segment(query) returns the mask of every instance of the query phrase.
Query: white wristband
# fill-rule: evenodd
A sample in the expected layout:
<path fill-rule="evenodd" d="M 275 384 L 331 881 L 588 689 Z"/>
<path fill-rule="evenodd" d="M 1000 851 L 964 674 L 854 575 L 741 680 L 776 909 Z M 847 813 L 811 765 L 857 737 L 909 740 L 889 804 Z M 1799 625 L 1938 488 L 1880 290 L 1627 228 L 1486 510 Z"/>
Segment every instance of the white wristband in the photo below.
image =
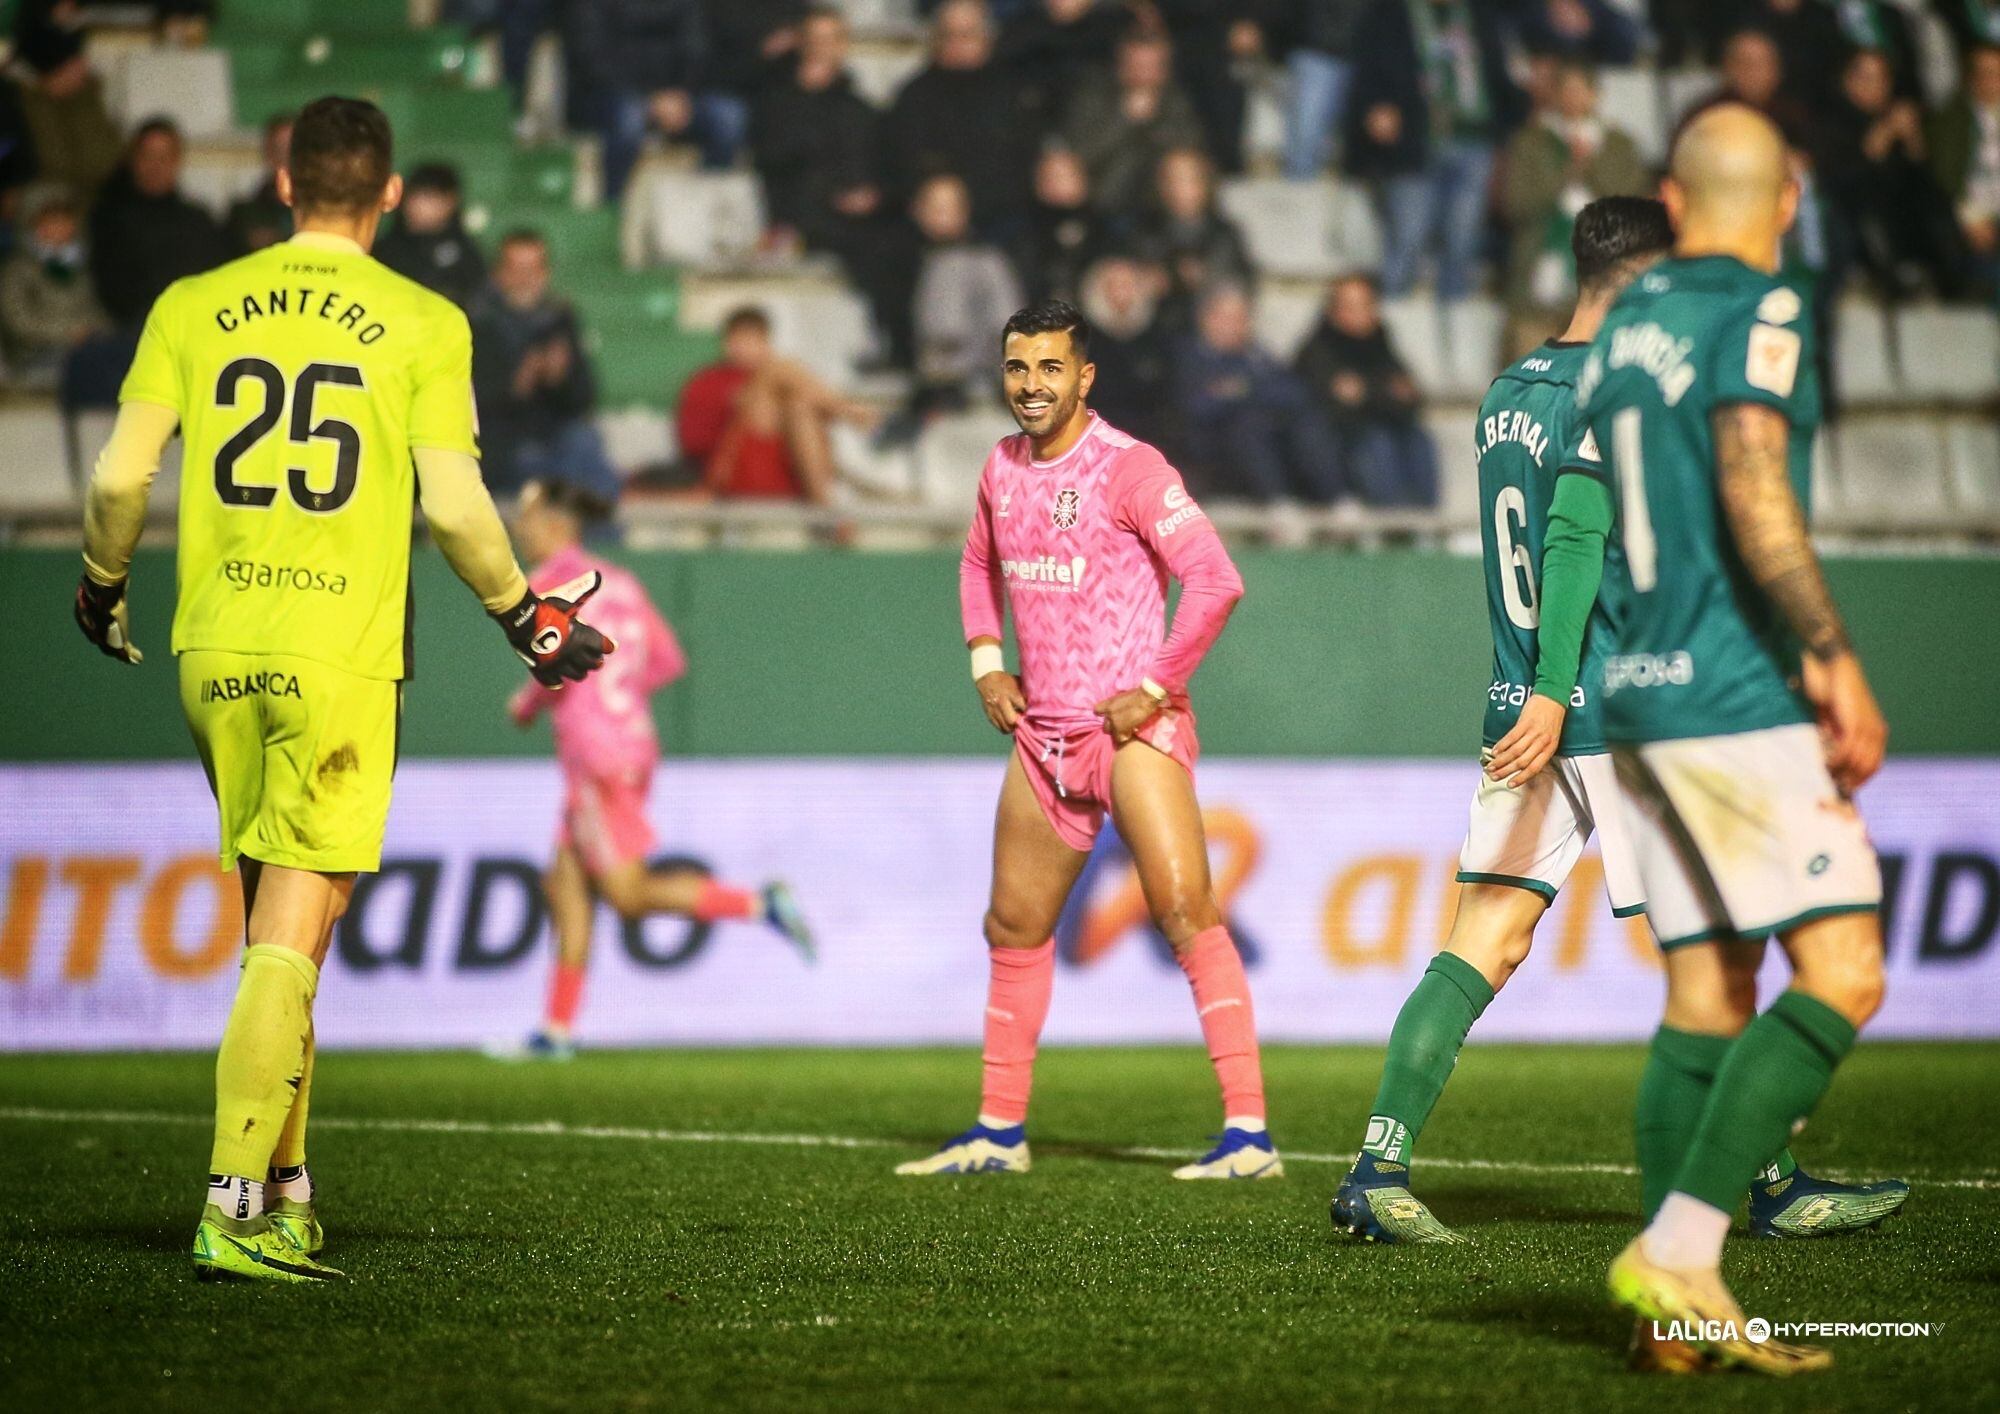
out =
<path fill-rule="evenodd" d="M 1142 690 L 1158 702 L 1164 703 L 1170 698 L 1169 690 L 1149 677 L 1143 679 L 1140 685 Z"/>
<path fill-rule="evenodd" d="M 976 682 L 989 673 L 1005 671 L 1004 652 L 999 644 L 983 643 L 971 648 L 970 657 L 972 678 Z"/>

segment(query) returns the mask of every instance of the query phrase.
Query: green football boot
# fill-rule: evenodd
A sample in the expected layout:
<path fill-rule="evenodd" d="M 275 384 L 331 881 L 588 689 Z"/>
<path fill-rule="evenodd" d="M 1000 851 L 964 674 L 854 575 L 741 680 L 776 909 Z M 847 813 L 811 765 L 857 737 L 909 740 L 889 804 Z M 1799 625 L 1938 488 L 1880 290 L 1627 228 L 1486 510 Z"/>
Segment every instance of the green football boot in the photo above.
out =
<path fill-rule="evenodd" d="M 1773 1169 L 1760 1176 L 1750 1189 L 1748 1206 L 1749 1230 L 1753 1236 L 1771 1238 L 1808 1238 L 1830 1236 L 1874 1228 L 1901 1210 L 1909 1195 L 1909 1184 L 1900 1180 L 1886 1180 L 1863 1185 L 1844 1184 L 1816 1177 L 1797 1167 L 1789 1176 L 1778 1180 Z"/>
<path fill-rule="evenodd" d="M 315 1261 L 261 1215 L 250 1219 L 237 1219 L 226 1215 L 216 1205 L 205 1205 L 193 1244 L 192 1255 L 197 1276 L 204 1280 L 230 1277 L 298 1283 L 342 1279 L 345 1273 Z"/>
<path fill-rule="evenodd" d="M 277 1198 L 266 1207 L 265 1214 L 271 1227 L 289 1240 L 296 1248 L 310 1256 L 316 1256 L 325 1247 L 325 1237 L 312 1202 Z"/>
<path fill-rule="evenodd" d="M 1334 1227 L 1370 1242 L 1393 1244 L 1464 1244 L 1470 1240 L 1442 1224 L 1408 1188 L 1409 1171 L 1406 1165 L 1381 1161 L 1364 1152 L 1342 1181 L 1331 1204 L 1331 1216 Z"/>

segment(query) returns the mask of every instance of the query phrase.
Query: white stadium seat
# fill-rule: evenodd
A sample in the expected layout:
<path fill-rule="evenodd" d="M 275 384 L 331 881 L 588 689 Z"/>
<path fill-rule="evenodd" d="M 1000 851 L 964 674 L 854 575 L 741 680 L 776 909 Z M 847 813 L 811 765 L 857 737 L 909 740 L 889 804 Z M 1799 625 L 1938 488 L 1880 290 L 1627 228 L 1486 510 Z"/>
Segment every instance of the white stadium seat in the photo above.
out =
<path fill-rule="evenodd" d="M 1479 526 L 1482 514 L 1478 496 L 1478 473 L 1473 441 L 1473 408 L 1459 406 L 1428 409 L 1422 418 L 1435 443 L 1438 456 L 1440 481 L 1439 513 L 1449 529 L 1473 529 Z"/>
<path fill-rule="evenodd" d="M 1829 528 L 1884 530 L 1941 528 L 1949 522 L 1945 464 L 1939 429 L 1931 418 L 1904 415 L 1856 416 L 1844 419 L 1834 433 L 1838 444 L 1838 493 L 1822 518 Z"/>
<path fill-rule="evenodd" d="M 1278 178 L 1249 177 L 1226 180 L 1218 190 L 1220 206 L 1241 227 L 1253 261 L 1260 271 L 1275 276 L 1322 279 L 1334 274 L 1339 267 L 1333 235 L 1334 185 L 1333 181 L 1291 182 Z"/>
<path fill-rule="evenodd" d="M 2000 426 L 1988 418 L 1952 418 L 1945 427 L 1949 481 L 1953 502 L 1962 514 L 1991 531 L 2000 531 Z"/>
<path fill-rule="evenodd" d="M 849 57 L 848 68 L 856 90 L 861 97 L 879 108 L 889 107 L 908 80 L 925 66 L 927 56 L 920 46 L 867 46 L 855 49 Z"/>
<path fill-rule="evenodd" d="M 1497 302 L 1480 296 L 1441 307 L 1442 329 L 1440 391 L 1446 395 L 1476 400 L 1481 397 L 1503 365 L 1502 350 L 1503 313 Z"/>
<path fill-rule="evenodd" d="M 608 458 L 621 474 L 629 476 L 643 468 L 669 462 L 675 456 L 676 446 L 673 422 L 662 412 L 634 407 L 596 414 L 594 419 Z"/>
<path fill-rule="evenodd" d="M 1634 140 L 1640 154 L 1648 163 L 1658 165 L 1665 160 L 1667 141 L 1667 129 L 1658 79 L 1650 69 L 1604 69 L 1600 75 L 1602 116 L 1612 125 L 1621 129 Z"/>
<path fill-rule="evenodd" d="M 1279 75 L 1262 71 L 1247 87 L 1244 127 L 1244 149 L 1246 157 L 1253 161 L 1260 158 L 1279 159 L 1283 149 L 1285 122 L 1286 83 Z"/>
<path fill-rule="evenodd" d="M 1261 283 L 1256 299 L 1254 319 L 1257 339 L 1260 345 L 1282 362 L 1289 364 L 1318 321 L 1323 303 L 1320 287 L 1267 281 Z"/>
<path fill-rule="evenodd" d="M 978 484 L 986 460 L 998 440 L 1018 430 L 1010 416 L 996 408 L 957 414 L 936 420 L 925 427 L 916 444 L 916 479 L 923 502 L 935 508 L 970 514 L 976 500 Z"/>
<path fill-rule="evenodd" d="M 1382 315 L 1392 344 L 1420 388 L 1428 393 L 1435 393 L 1444 386 L 1444 373 L 1440 350 L 1442 328 L 1436 306 L 1428 294 L 1419 292 L 1396 299 L 1383 300 Z"/>
<path fill-rule="evenodd" d="M 1892 360 L 1892 340 L 1888 318 L 1882 307 L 1873 300 L 1855 299 L 1842 302 L 1834 313 L 1832 358 L 1837 391 L 1845 402 L 1876 402 L 1894 399 L 1899 391 Z"/>
<path fill-rule="evenodd" d="M 1332 235 L 1338 271 L 1362 270 L 1373 271 L 1379 269 L 1383 256 L 1383 241 L 1379 217 L 1374 203 L 1363 186 L 1352 183 L 1342 183 L 1335 186 L 1332 216 Z"/>
<path fill-rule="evenodd" d="M 0 476 L 0 512 L 15 514 L 72 510 L 78 503 L 77 489 L 71 475 L 69 453 L 60 416 L 52 404 L 0 408 L 0 445 L 6 448 L 5 471 Z"/>
<path fill-rule="evenodd" d="M 233 127 L 233 89 L 228 55 L 220 49 L 139 49 L 126 54 L 110 76 L 107 105 L 126 129 L 155 116 L 171 118 L 187 138 L 198 139 L 226 135 Z"/>
<path fill-rule="evenodd" d="M 656 166 L 645 175 L 638 199 L 642 203 L 643 253 L 648 260 L 702 267 L 726 266 L 743 262 L 755 252 L 765 221 L 761 191 L 754 175 L 748 172 L 713 173 L 670 170 Z"/>
<path fill-rule="evenodd" d="M 844 387 L 852 381 L 855 365 L 872 348 L 872 326 L 865 302 L 851 290 L 828 281 L 776 276 L 692 281 L 683 287 L 679 319 L 689 329 L 718 329 L 728 313 L 741 305 L 759 306 L 771 318 L 773 343 L 779 352 L 803 362 L 819 376 Z"/>
<path fill-rule="evenodd" d="M 1672 71 L 1664 75 L 1662 81 L 1665 127 L 1670 133 L 1690 107 L 1718 89 L 1719 79 L 1712 71 L 1697 69 Z"/>
<path fill-rule="evenodd" d="M 1897 317 L 1897 342 L 1905 390 L 1915 397 L 1973 401 L 2000 396 L 2000 317 L 1980 309 L 1927 307 L 1903 310 Z"/>

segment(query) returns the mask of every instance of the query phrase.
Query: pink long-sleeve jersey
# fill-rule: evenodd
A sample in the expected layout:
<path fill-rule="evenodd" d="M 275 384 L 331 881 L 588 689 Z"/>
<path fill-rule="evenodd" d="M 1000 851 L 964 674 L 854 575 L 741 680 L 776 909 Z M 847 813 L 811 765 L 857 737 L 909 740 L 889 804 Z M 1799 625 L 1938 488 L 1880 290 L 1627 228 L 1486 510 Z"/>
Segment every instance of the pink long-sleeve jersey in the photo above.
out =
<path fill-rule="evenodd" d="M 1178 699 L 1242 593 L 1242 581 L 1219 537 L 1161 452 L 1111 427 L 1092 413 L 1087 431 L 1068 452 L 1048 463 L 1037 463 L 1025 433 L 1002 438 L 986 462 L 961 564 L 961 605 L 965 638 L 1002 637 L 1005 611 L 1013 613 L 1028 718 L 1039 725 L 1068 729 L 1094 721 L 1094 704 L 1151 678 Z M 1165 628 L 1168 575 L 1183 585 L 1170 635 Z"/>
<path fill-rule="evenodd" d="M 580 617 L 613 640 L 617 648 L 591 676 L 556 691 L 530 681 L 514 698 L 511 709 L 517 720 L 528 721 L 545 708 L 551 711 L 557 756 L 565 772 L 608 776 L 652 767 L 660 749 L 648 699 L 683 674 L 686 664 L 680 644 L 638 580 L 628 572 L 572 547 L 556 553 L 532 572 L 531 584 L 541 594 L 595 569 L 603 575 L 602 587 L 584 606 Z"/>

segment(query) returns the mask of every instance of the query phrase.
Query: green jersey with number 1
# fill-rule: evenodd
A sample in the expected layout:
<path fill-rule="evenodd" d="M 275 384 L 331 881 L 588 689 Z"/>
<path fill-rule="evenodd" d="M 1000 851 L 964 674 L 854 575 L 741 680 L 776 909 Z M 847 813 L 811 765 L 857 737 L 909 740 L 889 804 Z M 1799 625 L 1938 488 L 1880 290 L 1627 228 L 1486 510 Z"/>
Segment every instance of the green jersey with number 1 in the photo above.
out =
<path fill-rule="evenodd" d="M 1614 543 L 1623 555 L 1606 567 L 1621 606 L 1617 642 L 1603 669 L 1605 731 L 1613 742 L 1643 742 L 1740 733 L 1812 719 L 1796 684 L 1800 648 L 1772 602 L 1752 583 L 1718 500 L 1713 412 L 1731 404 L 1759 403 L 1783 413 L 1790 425 L 1789 472 L 1801 505 L 1809 509 L 1811 449 L 1821 407 L 1808 316 L 1801 296 L 1789 286 L 1726 255 L 1664 261 L 1629 286 L 1614 304 L 1590 352 L 1579 386 L 1581 412 L 1599 447 L 1615 493 Z"/>
<path fill-rule="evenodd" d="M 1484 570 L 1494 654 L 1483 727 L 1483 743 L 1491 747 L 1512 728 L 1532 691 L 1537 671 L 1542 548 L 1558 475 L 1570 470 L 1601 476 L 1597 451 L 1578 415 L 1575 388 L 1589 345 L 1550 341 L 1517 361 L 1496 378 L 1482 402 L 1475 427 Z M 1605 750 L 1597 702 L 1600 661 L 1611 629 L 1607 601 L 1600 595 L 1587 632 L 1577 685 L 1570 697 L 1560 748 L 1566 756 Z"/>
<path fill-rule="evenodd" d="M 409 559 L 415 492 L 412 449 L 435 446 L 476 456 L 469 328 L 463 314 L 446 300 L 384 267 L 349 240 L 310 232 L 174 284 L 154 304 L 120 397 L 169 407 L 179 416 L 184 452 L 178 523 L 178 600 L 171 645 L 176 652 L 203 649 L 312 658 L 366 678 L 395 679 L 409 676 Z"/>

